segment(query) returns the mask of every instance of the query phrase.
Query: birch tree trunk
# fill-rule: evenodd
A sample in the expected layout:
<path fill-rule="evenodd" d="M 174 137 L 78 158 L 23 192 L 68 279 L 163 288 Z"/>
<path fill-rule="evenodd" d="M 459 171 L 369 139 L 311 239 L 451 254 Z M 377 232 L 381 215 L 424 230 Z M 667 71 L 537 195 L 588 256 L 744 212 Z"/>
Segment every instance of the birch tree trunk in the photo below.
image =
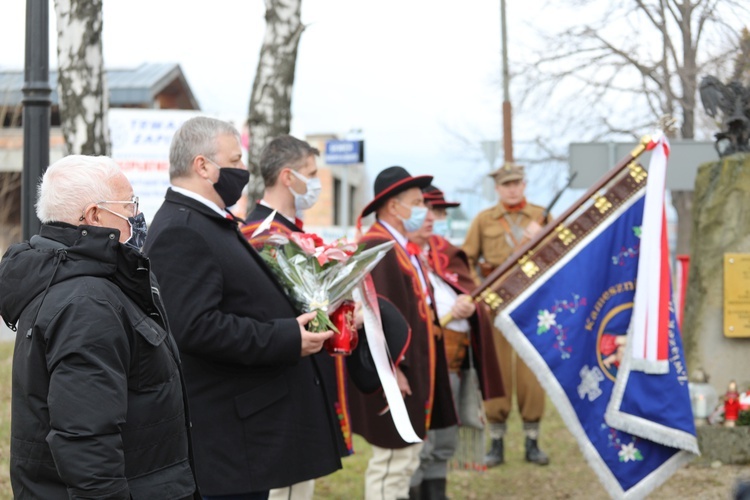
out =
<path fill-rule="evenodd" d="M 291 102 L 299 40 L 304 29 L 301 19 L 301 0 L 266 0 L 266 29 L 250 101 L 248 123 L 250 137 L 248 168 L 251 174 L 248 186 L 248 199 L 250 208 L 261 197 L 264 189 L 258 162 L 262 150 L 269 141 L 280 135 L 289 133 L 291 118 Z"/>
<path fill-rule="evenodd" d="M 60 109 L 61 127 L 69 154 L 108 155 L 110 148 L 107 115 L 109 97 L 103 65 L 102 40 L 102 0 L 55 0 L 58 35 L 58 81 L 57 86 Z"/>

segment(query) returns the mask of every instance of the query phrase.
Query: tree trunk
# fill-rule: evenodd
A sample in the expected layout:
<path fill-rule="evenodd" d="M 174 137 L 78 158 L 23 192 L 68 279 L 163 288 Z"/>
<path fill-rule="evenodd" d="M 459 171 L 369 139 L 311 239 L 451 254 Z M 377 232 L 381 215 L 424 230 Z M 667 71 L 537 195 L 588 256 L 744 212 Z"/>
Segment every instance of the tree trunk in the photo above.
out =
<path fill-rule="evenodd" d="M 730 81 L 738 81 L 746 85 L 750 85 L 750 31 L 746 27 L 742 29 L 740 36 L 740 50 L 734 62 L 732 76 Z"/>
<path fill-rule="evenodd" d="M 267 143 L 277 136 L 289 133 L 291 118 L 291 101 L 299 39 L 304 29 L 301 20 L 301 0 L 266 0 L 266 30 L 250 100 L 248 121 L 250 142 L 248 166 L 251 174 L 248 189 L 249 206 L 262 197 L 264 187 L 259 168 L 260 153 Z"/>
<path fill-rule="evenodd" d="M 21 172 L 0 172 L 0 252 L 4 253 L 9 245 L 15 243 L 20 242 L 22 238 L 21 229 L 21 197 L 22 177 Z"/>
<path fill-rule="evenodd" d="M 108 134 L 107 115 L 109 97 L 104 73 L 102 47 L 102 0 L 55 0 L 58 35 L 58 91 L 62 131 L 69 154 L 108 155 L 110 147 Z"/>

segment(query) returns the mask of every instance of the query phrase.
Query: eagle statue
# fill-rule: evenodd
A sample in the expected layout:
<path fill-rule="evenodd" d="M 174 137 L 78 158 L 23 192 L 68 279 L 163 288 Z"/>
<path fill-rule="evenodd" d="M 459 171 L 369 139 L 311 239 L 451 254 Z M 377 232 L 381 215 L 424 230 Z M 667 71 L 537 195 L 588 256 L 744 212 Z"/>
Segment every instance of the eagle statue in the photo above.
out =
<path fill-rule="evenodd" d="M 721 83 L 715 76 L 705 76 L 700 83 L 700 95 L 703 106 L 707 114 L 711 117 L 716 117 L 719 110 L 723 113 L 723 130 L 715 134 L 716 141 L 715 146 L 720 157 L 726 156 L 739 152 L 750 152 L 750 87 L 746 87 L 737 81 L 733 81 L 728 84 Z"/>

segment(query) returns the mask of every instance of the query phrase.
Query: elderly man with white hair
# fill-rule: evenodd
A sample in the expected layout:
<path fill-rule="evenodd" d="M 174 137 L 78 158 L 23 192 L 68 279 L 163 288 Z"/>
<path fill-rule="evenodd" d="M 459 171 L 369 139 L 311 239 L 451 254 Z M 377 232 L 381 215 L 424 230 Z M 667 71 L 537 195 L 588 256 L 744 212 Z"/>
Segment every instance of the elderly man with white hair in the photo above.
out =
<path fill-rule="evenodd" d="M 10 477 L 15 498 L 91 498 L 132 499 L 199 498 L 189 457 L 189 421 L 178 352 L 168 326 L 160 295 L 148 262 L 139 249 L 145 237 L 145 223 L 129 181 L 110 157 L 71 156 L 61 159 L 47 169 L 38 188 L 37 214 L 42 223 L 39 234 L 10 248 L 0 262 L 0 313 L 10 328 L 17 330 L 13 363 Z"/>

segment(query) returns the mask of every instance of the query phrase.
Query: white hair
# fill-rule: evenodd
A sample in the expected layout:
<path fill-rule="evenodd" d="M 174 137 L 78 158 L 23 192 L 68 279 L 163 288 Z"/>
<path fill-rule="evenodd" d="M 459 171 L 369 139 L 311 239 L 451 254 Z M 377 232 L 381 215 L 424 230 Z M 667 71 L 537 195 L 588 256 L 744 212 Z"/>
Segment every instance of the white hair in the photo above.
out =
<path fill-rule="evenodd" d="M 39 184 L 37 192 L 36 214 L 43 224 L 54 222 L 63 222 L 78 225 L 83 212 L 87 205 L 101 201 L 112 200 L 114 193 L 111 180 L 121 174 L 121 170 L 114 160 L 105 156 L 69 155 L 57 161 L 48 167 Z"/>

